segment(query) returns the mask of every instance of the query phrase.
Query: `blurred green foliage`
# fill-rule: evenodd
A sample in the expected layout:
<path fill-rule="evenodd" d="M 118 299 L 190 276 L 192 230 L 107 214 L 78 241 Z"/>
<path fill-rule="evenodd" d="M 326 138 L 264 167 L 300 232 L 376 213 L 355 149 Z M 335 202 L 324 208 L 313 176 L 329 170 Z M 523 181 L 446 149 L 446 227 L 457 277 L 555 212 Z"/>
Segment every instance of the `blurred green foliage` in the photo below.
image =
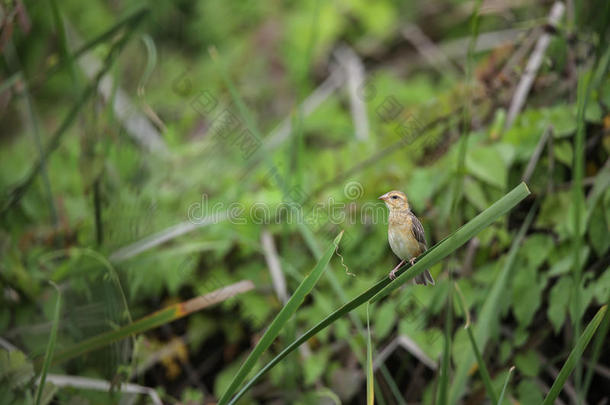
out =
<path fill-rule="evenodd" d="M 158 389 L 166 403 L 206 403 L 220 396 L 282 305 L 260 240 L 263 228 L 272 232 L 289 297 L 317 261 L 317 255 L 342 228 L 346 233 L 338 253 L 310 296 L 261 359 L 262 364 L 325 315 L 387 275 L 397 262 L 387 243 L 385 218 L 365 215 L 380 194 L 396 188 L 406 192 L 432 246 L 519 184 L 546 130 L 551 131 L 527 182 L 533 196 L 477 236 L 477 240 L 431 270 L 437 282 L 434 287 L 405 287 L 370 309 L 373 359 L 398 336 L 407 336 L 422 354 L 438 365 L 444 342 L 443 331 L 451 268 L 475 327 L 490 291 L 509 257 L 510 248 L 533 202 L 540 205 L 517 253 L 486 330 L 490 340 L 480 349 L 498 394 L 512 365 L 516 366 L 502 403 L 540 403 L 554 378 L 549 369 L 560 369 L 576 338 L 572 325 L 576 318 L 584 325 L 610 297 L 609 249 L 610 245 L 610 81 L 604 69 L 599 85 L 591 89 L 585 113 L 583 233 L 575 236 L 573 192 L 578 76 L 594 68 L 607 47 L 607 9 L 603 1 L 579 2 L 556 29 L 524 108 L 510 128 L 504 128 L 505 115 L 529 55 L 511 60 L 544 26 L 550 3 L 503 3 L 480 14 L 480 34 L 519 27 L 523 32 L 474 55 L 473 87 L 466 88 L 464 76 L 467 50 L 449 57 L 452 67 L 428 62 L 403 36 L 402 29 L 416 23 L 442 53 L 452 41 L 469 38 L 473 1 L 416 2 L 343 0 L 334 2 L 92 1 L 57 1 L 71 51 L 93 40 L 140 6 L 150 11 L 142 26 L 124 25 L 86 54 L 102 61 L 122 34 L 133 34 L 110 70 L 112 101 L 124 93 L 158 133 L 166 151 L 150 152 L 100 92 L 78 107 L 78 115 L 21 199 L 0 215 L 0 336 L 5 343 L 0 350 L 0 403 L 30 403 L 36 391 L 34 364 L 44 353 L 51 329 L 56 297 L 46 280 L 57 282 L 64 297 L 56 351 L 165 307 L 248 278 L 257 289 L 138 337 L 51 367 L 51 373 L 103 378 L 113 383 L 113 393 L 58 389 L 47 382 L 41 401 L 92 403 L 118 401 L 119 381 L 130 381 Z M 84 70 L 85 57 L 74 60 L 76 84 L 67 65 L 61 65 L 61 42 L 49 2 L 2 1 L 0 8 L 3 20 L 0 86 L 16 77 L 0 94 L 0 200 L 2 208 L 37 161 L 41 150 L 92 79 Z M 365 309 L 360 308 L 308 341 L 307 348 L 278 364 L 242 403 L 319 403 L 323 397 L 361 404 L 365 396 Z M 337 69 L 336 48 L 347 43 L 362 59 L 366 74 L 369 139 L 356 140 L 349 92 L 342 85 L 307 116 L 299 106 Z M 392 383 L 405 400 L 432 404 L 439 373 L 423 365 L 411 349 L 396 348 L 385 361 L 391 380 L 376 370 L 375 400 L 398 404 Z M 213 135 L 216 116 L 227 108 L 245 123 L 209 54 L 213 45 L 263 135 L 262 146 L 250 157 L 238 145 Z M 273 213 L 295 193 L 305 198 L 305 215 L 317 205 L 344 204 L 345 220 L 327 228 L 323 219 L 303 227 L 278 216 L 260 224 L 247 214 L 263 202 Z M 453 305 L 452 370 L 471 349 L 459 305 Z M 457 210 L 452 209 L 461 135 L 469 138 Z M 230 203 L 245 209 L 236 218 L 194 227 L 192 223 L 230 208 Z M 468 402 L 481 404 L 485 389 L 478 373 L 469 372 Z M 409 143 L 395 130 L 400 123 L 414 117 L 423 130 Z M 596 373 L 586 401 L 596 403 L 607 395 L 604 377 Z M 583 238 L 579 253 L 583 271 L 580 287 L 573 280 L 573 238 Z M 402 106 L 395 118 L 384 121 L 379 111 L 390 99 Z M 295 129 L 273 147 L 270 142 L 282 122 L 292 122 Z M 582 367 L 608 366 L 608 348 Z M 472 118 L 463 134 L 462 107 L 472 101 Z M 362 187 L 354 197 L 345 191 L 354 181 Z M 211 98 L 218 104 L 203 113 L 201 102 Z M 140 241 L 155 241 L 140 251 L 134 250 Z M 117 259 L 125 247 L 132 255 Z M 580 314 L 570 303 L 578 297 Z M 189 232 L 171 234 L 176 226 Z"/>

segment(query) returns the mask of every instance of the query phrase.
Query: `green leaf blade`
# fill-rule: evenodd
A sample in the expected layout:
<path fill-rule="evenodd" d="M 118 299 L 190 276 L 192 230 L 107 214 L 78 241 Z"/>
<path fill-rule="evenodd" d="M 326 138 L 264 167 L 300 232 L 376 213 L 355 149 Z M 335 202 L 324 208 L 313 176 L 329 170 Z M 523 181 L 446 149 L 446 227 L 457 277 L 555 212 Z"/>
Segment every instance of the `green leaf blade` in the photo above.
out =
<path fill-rule="evenodd" d="M 342 231 L 327 249 L 324 255 L 318 262 L 312 271 L 301 283 L 297 288 L 292 296 L 283 307 L 267 329 L 264 334 L 240 368 L 227 389 L 219 401 L 219 405 L 226 404 L 237 390 L 239 386 L 244 380 L 253 368 L 260 357 L 272 343 L 279 334 L 282 328 L 295 312 L 319 280 L 336 249 L 343 235 Z"/>
<path fill-rule="evenodd" d="M 605 305 L 598 310 L 598 311 L 579 338 L 560 371 L 542 405 L 549 405 L 554 404 L 566 381 L 580 360 L 585 349 L 602 321 L 607 310 L 607 306 Z"/>

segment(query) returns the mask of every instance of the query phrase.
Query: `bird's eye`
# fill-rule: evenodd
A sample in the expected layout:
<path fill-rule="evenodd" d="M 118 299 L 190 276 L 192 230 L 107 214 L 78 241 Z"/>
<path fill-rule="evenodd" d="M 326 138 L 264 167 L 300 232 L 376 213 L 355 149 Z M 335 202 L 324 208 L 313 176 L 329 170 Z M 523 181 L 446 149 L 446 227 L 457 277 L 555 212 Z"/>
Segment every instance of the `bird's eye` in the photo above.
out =
<path fill-rule="evenodd" d="M 398 199 L 398 196 L 395 195 L 395 196 L 390 197 L 393 199 Z"/>

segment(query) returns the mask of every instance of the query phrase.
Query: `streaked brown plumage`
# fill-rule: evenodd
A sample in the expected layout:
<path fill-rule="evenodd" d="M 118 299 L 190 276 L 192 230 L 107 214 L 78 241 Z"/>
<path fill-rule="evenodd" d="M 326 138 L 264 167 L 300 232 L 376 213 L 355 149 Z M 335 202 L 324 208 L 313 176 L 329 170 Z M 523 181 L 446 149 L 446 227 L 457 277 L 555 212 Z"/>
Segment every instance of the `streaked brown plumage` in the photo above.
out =
<path fill-rule="evenodd" d="M 403 192 L 397 191 L 391 191 L 378 198 L 384 201 L 389 210 L 388 225 L 388 238 L 391 249 L 402 260 L 389 274 L 390 279 L 395 279 L 396 272 L 405 261 L 409 261 L 412 266 L 417 257 L 427 250 L 424 229 L 421 223 L 415 215 L 411 212 L 407 197 Z M 413 278 L 416 284 L 434 284 L 434 280 L 428 270 Z"/>

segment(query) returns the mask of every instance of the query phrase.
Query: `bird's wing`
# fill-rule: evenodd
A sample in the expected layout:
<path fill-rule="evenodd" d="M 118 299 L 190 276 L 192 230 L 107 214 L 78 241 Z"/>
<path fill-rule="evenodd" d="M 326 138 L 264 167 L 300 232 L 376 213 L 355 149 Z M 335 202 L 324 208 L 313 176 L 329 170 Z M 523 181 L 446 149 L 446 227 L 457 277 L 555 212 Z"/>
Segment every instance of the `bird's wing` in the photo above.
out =
<path fill-rule="evenodd" d="M 426 241 L 425 236 L 425 232 L 423 226 L 416 216 L 412 214 L 411 213 L 412 232 L 416 239 L 422 247 L 424 251 L 427 249 Z"/>

